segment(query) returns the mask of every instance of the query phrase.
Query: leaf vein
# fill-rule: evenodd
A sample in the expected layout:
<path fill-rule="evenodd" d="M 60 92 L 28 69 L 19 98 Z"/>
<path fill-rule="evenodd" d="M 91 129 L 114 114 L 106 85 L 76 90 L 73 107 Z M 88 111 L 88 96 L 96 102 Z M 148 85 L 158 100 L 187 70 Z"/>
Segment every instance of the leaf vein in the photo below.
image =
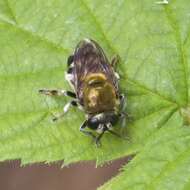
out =
<path fill-rule="evenodd" d="M 104 39 L 107 45 L 113 52 L 117 52 L 114 47 L 115 46 L 110 45 L 112 44 L 107 37 L 100 23 L 96 17 L 93 13 L 89 6 L 87 5 L 88 4 L 83 1 L 85 0 L 80 0 L 81 3 L 86 10 L 89 14 L 93 20 L 95 25 L 96 25 L 97 29 L 102 35 L 102 36 Z"/>
<path fill-rule="evenodd" d="M 174 36 L 176 41 L 177 47 L 178 53 L 179 51 L 180 62 L 182 65 L 184 76 L 185 92 L 185 104 L 189 103 L 188 102 L 188 80 L 187 65 L 187 61 L 185 49 L 184 50 L 183 44 L 180 33 L 180 29 L 177 23 L 176 18 L 174 18 L 173 14 L 173 10 L 168 6 L 164 6 L 164 11 L 165 9 L 166 16 L 171 27 L 175 33 L 175 35 Z"/>
<path fill-rule="evenodd" d="M 12 27 L 21 32 L 25 34 L 30 36 L 31 37 L 37 40 L 41 40 L 39 41 L 44 42 L 51 47 L 64 53 L 68 54 L 71 51 L 67 49 L 66 49 L 62 46 L 61 46 L 57 43 L 55 43 L 55 42 L 48 39 L 44 36 L 42 36 L 34 32 L 23 27 L 19 26 L 14 23 L 12 23 L 2 18 L 0 18 L 0 21 L 10 27 Z"/>
<path fill-rule="evenodd" d="M 14 23 L 17 24 L 18 24 L 18 23 L 15 13 L 13 11 L 12 7 L 10 5 L 9 0 L 4 0 L 6 4 L 9 11 L 10 15 L 12 18 Z"/>
<path fill-rule="evenodd" d="M 169 99 L 169 98 L 164 96 L 164 95 L 161 94 L 156 91 L 149 88 L 143 84 L 139 83 L 139 82 L 129 78 L 127 78 L 127 80 L 128 82 L 138 86 L 139 87 L 145 90 L 150 92 L 151 93 L 156 95 L 162 99 L 164 99 L 164 100 L 176 105 L 179 106 L 179 104 L 175 101 L 171 99 Z"/>
<path fill-rule="evenodd" d="M 157 181 L 159 181 L 163 176 L 164 178 L 164 175 L 165 171 L 172 170 L 173 170 L 178 166 L 180 166 L 176 163 L 179 162 L 184 159 L 184 156 L 188 156 L 189 158 L 189 154 L 190 152 L 188 148 L 186 150 L 177 156 L 174 160 L 170 161 L 168 161 L 168 162 L 164 167 L 159 173 L 152 181 L 151 183 L 147 185 L 147 189 L 154 189 L 154 187 Z M 184 138 L 183 136 L 182 138 Z"/>

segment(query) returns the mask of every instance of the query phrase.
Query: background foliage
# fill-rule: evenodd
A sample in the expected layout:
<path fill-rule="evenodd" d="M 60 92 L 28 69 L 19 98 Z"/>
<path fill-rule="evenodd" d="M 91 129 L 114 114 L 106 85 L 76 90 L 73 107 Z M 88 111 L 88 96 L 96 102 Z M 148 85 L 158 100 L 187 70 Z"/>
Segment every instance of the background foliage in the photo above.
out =
<path fill-rule="evenodd" d="M 20 158 L 23 164 L 42 161 L 49 162 L 63 159 L 65 164 L 82 160 L 97 160 L 98 164 L 117 158 L 136 153 L 137 155 L 123 170 L 121 174 L 106 184 L 102 189 L 189 189 L 190 137 L 190 110 L 189 106 L 190 90 L 189 41 L 190 31 L 190 4 L 188 0 L 173 0 L 166 4 L 150 0 L 108 0 L 104 1 L 78 0 L 71 1 L 67 0 L 19 0 L 0 0 L 0 44 L 1 48 L 0 59 L 0 161 Z M 90 139 L 78 132 L 78 128 L 84 119 L 84 114 L 74 109 L 60 121 L 52 124 L 51 113 L 60 112 L 68 98 L 56 99 L 40 96 L 37 90 L 41 88 L 53 88 L 70 89 L 64 78 L 67 58 L 72 52 L 77 42 L 86 37 L 95 39 L 103 48 L 110 59 L 114 54 L 120 54 L 121 62 L 117 69 L 121 75 L 121 87 L 127 98 L 128 105 L 126 110 L 134 119 L 129 121 L 125 130 L 118 126 L 117 130 L 126 132 L 130 141 L 121 140 L 107 134 L 103 138 L 102 147 L 98 149 L 93 145 Z"/>

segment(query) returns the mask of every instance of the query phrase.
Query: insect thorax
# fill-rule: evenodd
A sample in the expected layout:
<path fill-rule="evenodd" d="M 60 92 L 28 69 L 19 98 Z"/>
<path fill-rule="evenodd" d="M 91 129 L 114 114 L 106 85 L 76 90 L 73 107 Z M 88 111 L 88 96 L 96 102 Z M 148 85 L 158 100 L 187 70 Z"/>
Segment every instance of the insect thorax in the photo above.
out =
<path fill-rule="evenodd" d="M 89 74 L 88 77 L 86 77 L 84 81 L 84 85 L 83 98 L 84 108 L 87 113 L 97 113 L 109 111 L 113 111 L 118 109 L 119 101 L 117 98 L 114 86 L 109 82 L 104 74 L 100 73 L 92 73 L 94 74 Z"/>

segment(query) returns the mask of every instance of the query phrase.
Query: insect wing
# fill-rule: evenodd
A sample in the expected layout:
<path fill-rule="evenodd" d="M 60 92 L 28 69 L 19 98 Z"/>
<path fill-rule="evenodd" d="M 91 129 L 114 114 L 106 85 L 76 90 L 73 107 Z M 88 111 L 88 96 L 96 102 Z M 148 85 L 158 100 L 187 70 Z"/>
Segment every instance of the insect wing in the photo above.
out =
<path fill-rule="evenodd" d="M 118 82 L 113 69 L 109 63 L 107 58 L 104 53 L 102 49 L 95 41 L 91 40 L 82 40 L 77 46 L 74 55 L 74 84 L 76 91 L 79 97 L 83 86 L 83 82 L 86 76 L 92 73 L 104 73 L 109 81 L 112 83 L 117 93 L 118 91 Z"/>

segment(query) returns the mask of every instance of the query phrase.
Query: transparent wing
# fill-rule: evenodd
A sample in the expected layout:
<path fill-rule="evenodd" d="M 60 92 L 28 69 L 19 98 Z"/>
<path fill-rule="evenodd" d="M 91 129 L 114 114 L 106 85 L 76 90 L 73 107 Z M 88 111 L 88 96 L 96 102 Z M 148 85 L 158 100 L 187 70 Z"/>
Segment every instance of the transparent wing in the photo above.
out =
<path fill-rule="evenodd" d="M 113 85 L 117 93 L 118 91 L 118 81 L 116 77 L 115 76 L 114 71 L 102 49 L 95 41 L 86 39 L 82 41 L 78 44 L 74 53 L 74 66 L 73 73 L 74 77 L 73 84 L 75 88 L 78 95 L 79 95 L 81 90 L 82 90 L 83 82 L 85 78 L 88 74 L 95 73 L 104 73 L 107 78 Z"/>

